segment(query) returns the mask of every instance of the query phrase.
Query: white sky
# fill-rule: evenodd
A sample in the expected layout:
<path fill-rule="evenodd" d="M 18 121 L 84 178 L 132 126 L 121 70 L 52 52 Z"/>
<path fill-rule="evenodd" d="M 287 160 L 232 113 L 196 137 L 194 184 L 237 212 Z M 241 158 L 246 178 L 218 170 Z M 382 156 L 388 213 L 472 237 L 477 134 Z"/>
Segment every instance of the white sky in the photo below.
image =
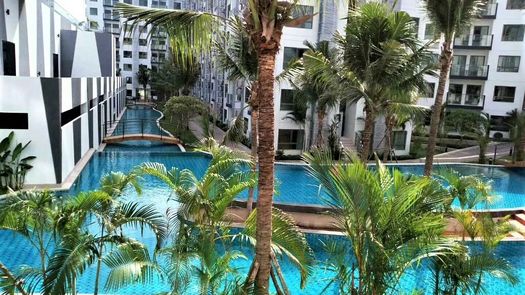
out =
<path fill-rule="evenodd" d="M 85 12 L 85 0 L 55 0 L 55 3 L 59 4 L 61 6 L 65 9 L 76 18 L 80 21 L 84 21 L 86 17 Z"/>

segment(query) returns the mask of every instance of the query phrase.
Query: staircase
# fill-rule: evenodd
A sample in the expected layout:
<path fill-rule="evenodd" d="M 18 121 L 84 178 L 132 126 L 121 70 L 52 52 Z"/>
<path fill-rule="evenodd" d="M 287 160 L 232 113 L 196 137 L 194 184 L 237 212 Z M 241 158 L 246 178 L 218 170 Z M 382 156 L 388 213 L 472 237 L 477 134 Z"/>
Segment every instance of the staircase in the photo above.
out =
<path fill-rule="evenodd" d="M 354 139 L 351 137 L 341 137 L 340 139 L 341 143 L 346 150 L 356 151 L 356 148 L 354 143 Z"/>

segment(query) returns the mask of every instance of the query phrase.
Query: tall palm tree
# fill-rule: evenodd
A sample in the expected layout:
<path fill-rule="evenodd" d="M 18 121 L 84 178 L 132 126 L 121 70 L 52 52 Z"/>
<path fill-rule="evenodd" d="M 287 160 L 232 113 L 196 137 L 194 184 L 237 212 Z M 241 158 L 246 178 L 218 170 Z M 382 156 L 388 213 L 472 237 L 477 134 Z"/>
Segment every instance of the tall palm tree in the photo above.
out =
<path fill-rule="evenodd" d="M 429 135 L 427 145 L 427 151 L 424 174 L 429 177 L 432 171 L 433 160 L 440 121 L 443 101 L 446 91 L 445 87 L 448 79 L 453 57 L 453 43 L 456 35 L 466 28 L 487 2 L 486 0 L 465 0 L 461 1 L 451 0 L 424 0 L 428 15 L 434 26 L 436 31 L 442 35 L 443 40 L 441 48 L 441 53 L 439 58 L 440 68 L 438 87 L 434 105 L 432 111 Z"/>
<path fill-rule="evenodd" d="M 189 58 L 196 59 L 196 57 L 174 57 L 177 51 L 172 50 L 170 56 L 158 70 L 151 72 L 151 85 L 155 90 L 159 90 L 169 95 L 169 97 L 176 95 L 182 95 L 186 96 L 190 94 L 192 88 L 198 80 L 200 73 L 200 64 L 195 61 L 191 62 L 187 62 L 188 66 L 182 67 L 179 61 L 183 58 Z"/>
<path fill-rule="evenodd" d="M 342 292 L 348 294 L 385 294 L 390 288 L 395 289 L 402 274 L 412 265 L 425 258 L 441 255 L 443 249 L 448 249 L 448 243 L 440 237 L 445 227 L 445 221 L 440 211 L 446 198 L 431 179 L 405 175 L 397 170 L 392 172 L 377 160 L 376 170 L 368 169 L 366 164 L 352 157 L 354 161 L 350 164 L 333 161 L 329 152 L 317 151 L 306 156 L 312 174 L 321 184 L 327 195 L 325 202 L 333 209 L 336 224 L 349 240 L 348 246 L 342 250 L 351 263 L 342 264 L 337 272 L 347 289 Z"/>
<path fill-rule="evenodd" d="M 306 64 L 311 63 L 310 69 L 317 78 L 315 83 L 327 83 L 335 87 L 341 99 L 353 104 L 362 99 L 365 105 L 364 110 L 366 114 L 364 129 L 361 136 L 362 146 L 360 157 L 362 161 L 368 161 L 372 142 L 372 136 L 376 119 L 383 111 L 395 105 L 400 105 L 404 99 L 396 103 L 397 99 L 424 89 L 425 85 L 423 75 L 432 73 L 433 67 L 427 45 L 421 45 L 416 35 L 412 18 L 406 12 L 394 12 L 384 5 L 379 3 L 369 3 L 354 11 L 350 14 L 348 20 L 352 25 L 346 27 L 346 35 L 337 37 L 337 41 L 342 57 L 336 59 L 335 64 L 318 54 L 305 54 L 304 59 Z"/>
<path fill-rule="evenodd" d="M 148 99 L 147 94 L 147 86 L 150 82 L 151 78 L 150 69 L 148 69 L 146 65 L 140 65 L 138 70 L 136 74 L 137 79 L 139 83 L 143 87 L 144 91 L 144 99 L 146 100 Z"/>
<path fill-rule="evenodd" d="M 259 74 L 257 85 L 257 99 L 259 106 L 259 122 L 258 126 L 259 142 L 258 156 L 259 162 L 258 195 L 257 234 L 256 259 L 259 265 L 257 272 L 255 284 L 257 293 L 266 295 L 269 291 L 269 281 L 271 266 L 272 203 L 274 188 L 275 135 L 274 124 L 274 102 L 273 98 L 275 81 L 274 76 L 276 54 L 279 50 L 284 26 L 298 26 L 311 19 L 314 15 L 306 15 L 294 18 L 293 13 L 298 4 L 297 0 L 282 1 L 266 0 L 250 0 L 243 15 L 246 26 L 257 53 Z M 136 28 L 142 20 L 148 25 L 152 25 L 154 30 L 159 29 L 165 30 L 169 35 L 172 48 L 177 48 L 186 53 L 198 53 L 211 48 L 214 25 L 220 18 L 210 13 L 174 10 L 156 9 L 149 9 L 119 3 L 116 7 L 129 22 Z"/>

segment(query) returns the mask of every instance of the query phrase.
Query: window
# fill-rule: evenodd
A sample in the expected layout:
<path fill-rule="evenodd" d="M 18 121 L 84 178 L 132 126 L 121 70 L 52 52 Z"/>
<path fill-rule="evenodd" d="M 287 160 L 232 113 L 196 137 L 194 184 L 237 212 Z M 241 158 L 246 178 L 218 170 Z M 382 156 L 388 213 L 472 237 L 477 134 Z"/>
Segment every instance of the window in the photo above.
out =
<path fill-rule="evenodd" d="M 300 48 L 284 47 L 284 49 L 283 56 L 284 54 L 283 63 L 283 67 L 286 67 L 290 62 L 291 61 L 302 57 L 303 55 L 307 50 L 308 49 Z"/>
<path fill-rule="evenodd" d="M 126 71 L 132 71 L 132 65 L 130 64 L 123 64 L 123 70 Z"/>
<path fill-rule="evenodd" d="M 393 131 L 393 146 L 394 150 L 405 150 L 406 148 L 407 131 L 401 130 L 399 131 Z"/>
<path fill-rule="evenodd" d="M 525 0 L 507 0 L 507 9 L 525 9 Z"/>
<path fill-rule="evenodd" d="M 432 98 L 434 97 L 435 89 L 435 83 L 431 83 L 427 82 L 426 85 L 426 90 L 423 94 L 423 97 Z"/>
<path fill-rule="evenodd" d="M 181 9 L 181 3 L 179 2 L 174 2 L 174 9 Z"/>
<path fill-rule="evenodd" d="M 124 3 L 131 4 L 132 4 L 132 0 L 124 0 Z"/>
<path fill-rule="evenodd" d="M 518 72 L 519 70 L 520 60 L 520 56 L 499 56 L 498 63 L 497 71 L 500 72 Z"/>
<path fill-rule="evenodd" d="M 139 0 L 139 5 L 142 6 L 148 6 L 148 0 Z"/>
<path fill-rule="evenodd" d="M 416 36 L 418 34 L 419 28 L 419 20 L 420 22 L 419 18 L 417 18 L 413 17 L 412 20 L 414 23 Z"/>
<path fill-rule="evenodd" d="M 123 57 L 126 58 L 132 58 L 132 51 L 123 51 Z"/>
<path fill-rule="evenodd" d="M 449 87 L 448 102 L 454 104 L 461 104 L 462 97 L 463 85 L 459 84 L 450 84 Z"/>
<path fill-rule="evenodd" d="M 292 13 L 292 17 L 294 18 L 298 18 L 307 15 L 313 15 L 314 8 L 313 6 L 301 5 L 296 5 L 293 12 Z M 311 18 L 304 23 L 296 27 L 297 28 L 302 28 L 311 29 L 313 25 L 313 19 Z"/>
<path fill-rule="evenodd" d="M 283 150 L 298 150 L 302 149 L 303 145 L 304 132 L 303 130 L 289 129 L 279 129 L 278 134 L 278 149 Z"/>
<path fill-rule="evenodd" d="M 94 16 L 98 15 L 98 9 L 96 8 L 90 8 L 90 15 Z"/>
<path fill-rule="evenodd" d="M 26 113 L 16 113 L 0 112 L 0 129 L 28 129 L 28 114 Z"/>
<path fill-rule="evenodd" d="M 128 84 L 132 84 L 132 77 L 126 77 L 126 83 Z"/>
<path fill-rule="evenodd" d="M 514 102 L 516 87 L 500 86 L 495 86 L 494 93 L 493 101 L 506 102 Z"/>
<path fill-rule="evenodd" d="M 15 49 L 15 45 L 14 43 L 3 40 L 2 43 L 2 48 L 3 70 L 3 75 L 15 76 L 16 74 L 16 61 L 15 56 L 16 58 Z"/>
<path fill-rule="evenodd" d="M 139 39 L 139 45 L 142 46 L 147 46 L 147 39 Z"/>
<path fill-rule="evenodd" d="M 139 59 L 147 59 L 147 52 L 139 52 Z"/>
<path fill-rule="evenodd" d="M 131 45 L 132 43 L 132 38 L 126 37 L 124 37 L 123 42 L 123 44 L 127 45 Z"/>
<path fill-rule="evenodd" d="M 524 37 L 525 27 L 525 25 L 504 25 L 503 29 L 502 40 L 503 41 L 523 41 Z"/>
<path fill-rule="evenodd" d="M 159 53 L 159 62 L 163 61 L 165 58 L 165 54 L 163 53 Z"/>
<path fill-rule="evenodd" d="M 466 89 L 465 102 L 463 102 L 467 105 L 479 106 L 481 101 L 481 94 L 482 86 L 480 85 L 467 85 Z"/>
<path fill-rule="evenodd" d="M 509 131 L 510 121 L 510 117 L 506 116 L 490 116 L 490 129 L 494 131 Z"/>
<path fill-rule="evenodd" d="M 436 36 L 435 27 L 433 24 L 429 23 L 430 24 L 426 24 L 425 28 L 424 39 L 427 40 L 431 40 L 436 39 Z"/>
<path fill-rule="evenodd" d="M 281 92 L 280 106 L 280 110 L 285 111 L 293 110 L 294 106 L 294 91 L 290 89 L 282 89 Z"/>
<path fill-rule="evenodd" d="M 132 90 L 128 89 L 126 91 L 126 96 L 131 97 L 132 95 Z"/>

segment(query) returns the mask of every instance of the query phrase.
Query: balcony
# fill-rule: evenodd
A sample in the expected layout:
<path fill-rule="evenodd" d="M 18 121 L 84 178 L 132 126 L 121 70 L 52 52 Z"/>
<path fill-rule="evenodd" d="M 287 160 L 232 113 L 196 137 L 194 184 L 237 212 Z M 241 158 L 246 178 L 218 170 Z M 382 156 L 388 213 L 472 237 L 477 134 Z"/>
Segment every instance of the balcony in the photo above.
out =
<path fill-rule="evenodd" d="M 452 93 L 448 93 L 447 100 L 447 105 L 451 107 L 463 108 L 478 109 L 483 109 L 484 105 L 485 97 L 484 95 L 464 94 L 463 95 Z"/>
<path fill-rule="evenodd" d="M 450 72 L 450 79 L 462 79 L 483 80 L 487 80 L 489 67 L 488 65 L 475 65 L 463 66 L 453 65 Z"/>
<path fill-rule="evenodd" d="M 490 1 L 482 11 L 481 10 L 480 16 L 481 18 L 490 19 L 495 19 L 497 14 L 498 7 L 498 3 L 493 2 L 495 1 Z"/>
<path fill-rule="evenodd" d="M 462 35 L 455 38 L 454 43 L 454 49 L 483 49 L 490 50 L 492 47 L 493 35 L 482 35 L 477 34 L 473 35 Z"/>
<path fill-rule="evenodd" d="M 118 0 L 104 0 L 104 1 L 103 5 L 106 6 L 113 6 L 113 5 L 118 3 L 120 1 Z"/>

